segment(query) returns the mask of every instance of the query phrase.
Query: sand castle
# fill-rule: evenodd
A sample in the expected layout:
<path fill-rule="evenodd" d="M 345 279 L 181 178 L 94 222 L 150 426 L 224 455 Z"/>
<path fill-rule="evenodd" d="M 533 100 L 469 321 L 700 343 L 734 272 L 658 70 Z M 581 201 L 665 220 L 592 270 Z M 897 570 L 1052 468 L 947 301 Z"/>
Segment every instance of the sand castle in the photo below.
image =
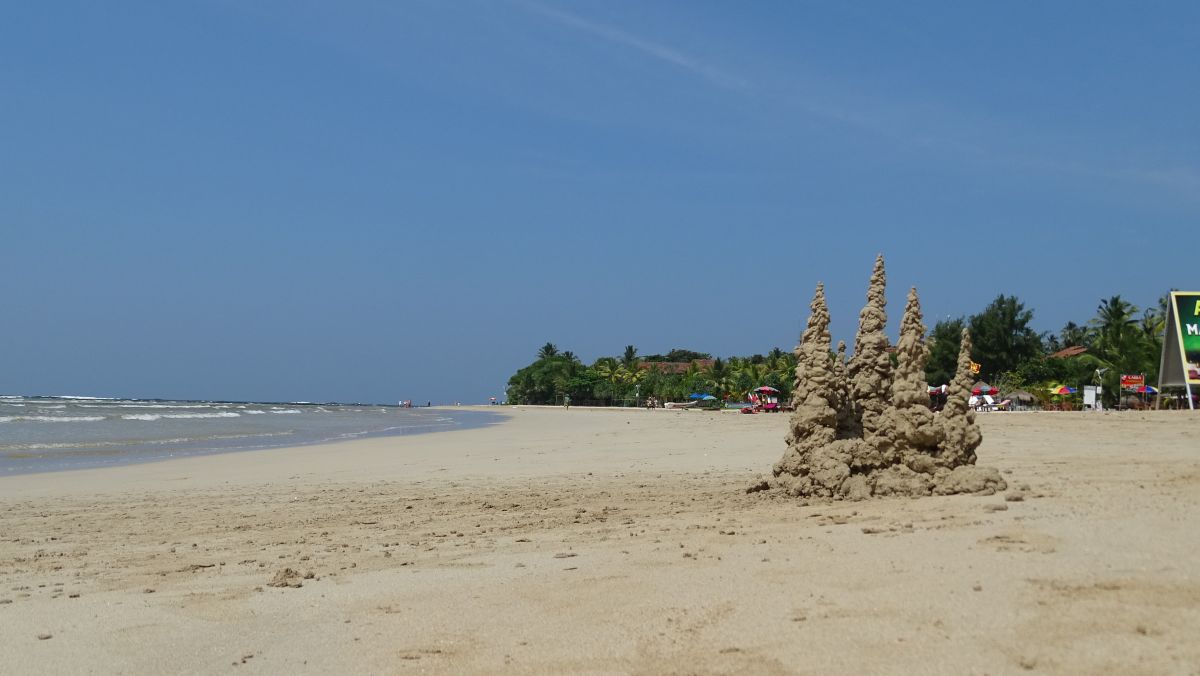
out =
<path fill-rule="evenodd" d="M 968 404 L 972 379 L 970 368 L 970 335 L 963 331 L 956 376 L 949 389 L 947 403 L 939 414 L 931 410 L 924 372 L 928 351 L 919 300 L 915 288 L 909 291 L 893 362 L 886 334 L 886 278 L 882 254 L 876 261 L 856 337 L 853 357 L 847 360 L 844 342 L 833 352 L 829 330 L 830 319 L 822 284 L 818 284 L 810 307 L 811 313 L 796 352 L 798 358 L 792 402 L 795 408 L 787 437 L 787 452 L 773 468 L 773 476 L 756 483 L 750 490 L 779 489 L 796 496 L 859 500 L 874 496 L 915 496 L 962 493 L 992 493 L 1007 488 L 997 469 L 976 466 L 975 450 L 983 439 Z"/>

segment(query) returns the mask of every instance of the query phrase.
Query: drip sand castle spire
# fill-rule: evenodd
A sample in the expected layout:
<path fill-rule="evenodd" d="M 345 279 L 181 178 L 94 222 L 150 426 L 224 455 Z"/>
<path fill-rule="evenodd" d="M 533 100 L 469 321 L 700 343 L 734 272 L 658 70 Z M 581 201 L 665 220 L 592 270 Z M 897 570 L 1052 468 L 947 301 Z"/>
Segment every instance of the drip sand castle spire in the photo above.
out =
<path fill-rule="evenodd" d="M 970 336 L 964 329 L 956 373 L 943 411 L 935 414 L 930 408 L 924 372 L 928 351 L 919 300 L 915 287 L 909 291 L 893 365 L 886 334 L 885 264 L 881 254 L 876 261 L 856 337 L 854 354 L 847 362 L 844 343 L 839 343 L 836 355 L 831 348 L 830 317 L 822 284 L 818 284 L 810 307 L 811 313 L 796 351 L 797 363 L 786 454 L 773 466 L 773 476 L 754 485 L 751 490 L 777 488 L 795 496 L 855 499 L 887 495 L 913 496 L 960 493 L 988 493 L 1006 489 L 1005 483 L 996 469 L 975 466 L 975 450 L 983 439 L 967 402 L 973 377 L 970 371 Z"/>

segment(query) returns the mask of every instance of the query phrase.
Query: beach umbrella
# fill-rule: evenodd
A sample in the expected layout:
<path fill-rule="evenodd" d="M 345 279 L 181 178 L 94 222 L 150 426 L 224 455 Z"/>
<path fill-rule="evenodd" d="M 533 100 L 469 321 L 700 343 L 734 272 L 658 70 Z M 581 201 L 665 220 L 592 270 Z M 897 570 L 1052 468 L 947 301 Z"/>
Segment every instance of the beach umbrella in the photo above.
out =
<path fill-rule="evenodd" d="M 1159 392 L 1155 387 L 1147 385 L 1143 385 L 1138 387 L 1135 391 L 1139 393 L 1147 393 L 1156 394 Z"/>
<path fill-rule="evenodd" d="M 1062 395 L 1073 394 L 1077 392 L 1077 389 L 1065 386 L 1058 386 L 1054 387 L 1048 388 L 1050 393 L 1056 395 Z"/>
<path fill-rule="evenodd" d="M 700 393 L 693 393 L 688 396 L 689 399 L 696 400 L 700 400 L 713 396 L 708 394 Z"/>
<path fill-rule="evenodd" d="M 706 394 L 701 397 L 701 400 L 715 400 L 718 398 L 713 395 L 709 394 Z"/>
<path fill-rule="evenodd" d="M 781 391 L 771 386 L 761 386 L 754 389 L 753 392 L 763 392 L 777 394 Z"/>
<path fill-rule="evenodd" d="M 971 393 L 977 395 L 997 394 L 999 389 L 982 381 L 980 381 L 974 384 L 971 391 Z"/>

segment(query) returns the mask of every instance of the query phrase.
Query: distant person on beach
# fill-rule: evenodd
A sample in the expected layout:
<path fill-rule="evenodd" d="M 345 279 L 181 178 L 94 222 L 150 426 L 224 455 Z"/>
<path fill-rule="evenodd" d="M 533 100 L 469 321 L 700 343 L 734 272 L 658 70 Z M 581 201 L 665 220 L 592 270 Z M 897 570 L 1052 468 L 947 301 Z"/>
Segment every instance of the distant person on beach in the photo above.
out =
<path fill-rule="evenodd" d="M 569 410 L 570 402 L 570 396 L 568 395 L 564 395 L 564 407 Z"/>

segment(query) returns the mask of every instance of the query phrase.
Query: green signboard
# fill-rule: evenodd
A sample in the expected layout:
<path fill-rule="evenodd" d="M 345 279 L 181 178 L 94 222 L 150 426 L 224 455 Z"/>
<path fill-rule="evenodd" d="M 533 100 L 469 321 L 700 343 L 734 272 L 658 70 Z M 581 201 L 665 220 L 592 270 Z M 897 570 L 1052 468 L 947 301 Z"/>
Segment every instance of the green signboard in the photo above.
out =
<path fill-rule="evenodd" d="M 1192 292 L 1172 292 L 1171 298 L 1175 319 L 1175 327 L 1178 339 L 1180 355 L 1186 381 L 1192 385 L 1200 385 L 1200 293 Z"/>
<path fill-rule="evenodd" d="M 1189 408 L 1195 408 L 1194 394 L 1200 392 L 1200 292 L 1171 292 L 1168 310 L 1166 333 L 1164 337 L 1160 366 L 1159 387 L 1184 387 Z"/>

